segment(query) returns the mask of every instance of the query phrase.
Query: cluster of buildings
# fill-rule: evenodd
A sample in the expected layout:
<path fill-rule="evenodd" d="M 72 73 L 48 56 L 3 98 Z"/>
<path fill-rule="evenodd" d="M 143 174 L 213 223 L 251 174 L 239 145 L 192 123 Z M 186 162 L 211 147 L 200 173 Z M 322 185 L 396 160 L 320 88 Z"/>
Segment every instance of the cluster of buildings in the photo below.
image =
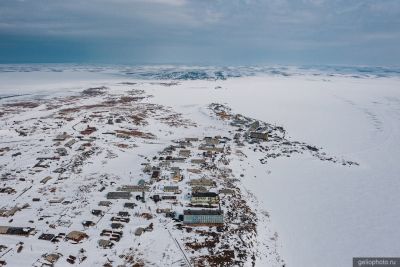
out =
<path fill-rule="evenodd" d="M 237 128 L 236 133 L 234 136 L 234 141 L 239 145 L 243 145 L 243 141 L 250 143 L 257 143 L 261 142 L 268 141 L 270 137 L 269 134 L 270 130 L 267 124 L 263 123 L 260 123 L 260 121 L 244 116 L 240 114 L 231 114 L 229 110 L 225 106 L 218 104 L 212 104 L 210 107 L 215 113 L 219 117 L 224 120 L 228 119 L 230 125 Z"/>
<path fill-rule="evenodd" d="M 154 157 L 151 162 L 143 164 L 143 172 L 148 175 L 148 179 L 141 179 L 137 184 L 125 185 L 120 185 L 117 190 L 106 193 L 106 200 L 112 200 L 121 199 L 126 200 L 135 199 L 140 202 L 144 203 L 151 200 L 157 205 L 157 213 L 164 213 L 165 216 L 187 225 L 222 225 L 224 221 L 224 212 L 220 205 L 220 199 L 219 192 L 225 193 L 230 190 L 222 188 L 218 192 L 218 185 L 215 178 L 204 176 L 205 170 L 213 155 L 224 152 L 224 144 L 228 138 L 218 137 L 206 137 L 202 140 L 195 138 L 188 138 L 179 141 L 163 150 L 158 157 Z"/>
<path fill-rule="evenodd" d="M 176 142 L 176 144 L 168 147 L 164 150 L 159 158 L 159 166 L 152 167 L 153 171 L 152 179 L 155 176 L 153 172 L 157 172 L 158 181 L 160 181 L 160 171 L 171 171 L 170 181 L 176 185 L 166 185 L 162 188 L 163 193 L 170 193 L 177 195 L 184 193 L 180 198 L 181 202 L 185 209 L 174 212 L 176 219 L 184 224 L 193 226 L 198 225 L 222 225 L 224 222 L 224 213 L 221 208 L 219 194 L 216 190 L 218 185 L 215 178 L 204 176 L 203 171 L 211 160 L 212 156 L 219 153 L 223 153 L 224 149 L 224 144 L 228 139 L 218 136 L 216 137 L 206 137 L 202 140 L 195 138 L 188 138 Z M 185 163 L 185 169 L 170 165 L 173 163 L 179 166 L 179 163 Z M 164 177 L 168 180 L 168 175 Z"/>
<path fill-rule="evenodd" d="M 97 207 L 90 211 L 90 219 L 82 221 L 83 231 L 74 230 L 69 232 L 54 234 L 47 232 L 40 234 L 38 239 L 56 243 L 62 240 L 74 244 L 78 244 L 90 238 L 85 229 L 95 226 L 108 213 L 114 203 L 122 204 L 121 210 L 113 214 L 109 220 L 109 226 L 99 229 L 99 235 L 96 241 L 99 248 L 106 249 L 112 248 L 124 237 L 124 228 L 134 220 L 133 216 L 141 217 L 149 220 L 156 215 L 151 213 L 164 214 L 165 217 L 187 226 L 223 226 L 225 218 L 224 207 L 219 199 L 223 195 L 235 195 L 235 190 L 228 188 L 223 188 L 218 181 L 219 177 L 211 177 L 209 169 L 216 155 L 225 153 L 225 145 L 230 139 L 226 137 L 214 136 L 201 139 L 195 138 L 187 138 L 178 141 L 167 147 L 157 156 L 149 160 L 143 167 L 145 177 L 134 184 L 125 184 L 117 185 L 110 190 L 103 193 L 104 199 L 99 202 Z M 53 162 L 61 162 L 74 151 L 85 151 L 78 157 L 74 157 L 79 161 L 93 152 L 90 148 L 96 137 L 88 137 L 97 131 L 97 127 L 88 126 L 79 132 L 81 136 L 74 137 L 64 132 L 54 138 L 54 154 L 38 157 L 34 169 L 50 168 L 54 175 L 44 175 L 39 181 L 42 188 L 52 184 L 56 180 L 61 180 L 66 170 L 63 165 L 52 171 Z M 242 130 L 235 135 L 234 140 L 238 142 L 244 138 L 259 141 L 268 141 L 268 130 L 256 121 L 250 121 L 245 117 L 238 115 L 232 118 L 231 124 Z M 31 236 L 38 232 L 33 228 L 23 227 L 0 226 L 0 235 Z M 11 217 L 21 210 L 29 206 L 17 206 L 0 209 L 0 217 Z M 47 200 L 49 205 L 61 206 L 67 203 L 64 197 L 52 194 Z M 55 263 L 62 255 L 58 253 L 49 253 L 42 256 L 45 260 L 51 264 Z M 153 229 L 152 225 L 137 227 L 132 233 L 138 237 Z M 77 255 L 69 255 L 67 261 L 72 264 L 83 261 L 85 253 Z M 16 194 L 15 190 L 10 187 L 1 187 L 0 194 Z M 146 212 L 139 208 L 144 206 L 149 202 L 154 203 L 156 209 Z M 114 123 L 121 123 L 124 117 L 118 117 Z M 58 225 L 70 226 L 59 219 Z M 40 198 L 34 198 L 31 202 L 40 202 Z M 114 124 L 113 120 L 109 117 L 108 124 Z M 110 185 L 106 185 L 100 192 Z"/>

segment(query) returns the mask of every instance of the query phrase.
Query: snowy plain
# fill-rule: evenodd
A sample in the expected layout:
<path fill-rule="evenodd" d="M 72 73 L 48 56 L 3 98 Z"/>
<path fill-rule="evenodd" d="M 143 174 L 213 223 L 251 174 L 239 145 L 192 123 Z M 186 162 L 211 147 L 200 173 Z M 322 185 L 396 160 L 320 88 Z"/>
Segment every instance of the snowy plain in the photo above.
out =
<path fill-rule="evenodd" d="M 349 266 L 354 256 L 383 256 L 398 255 L 400 247 L 398 241 L 400 237 L 398 211 L 400 207 L 400 163 L 400 82 L 398 78 L 362 79 L 343 77 L 326 80 L 310 77 L 287 78 L 283 77 L 253 77 L 234 79 L 210 84 L 206 82 L 191 82 L 175 88 L 168 88 L 168 91 L 154 90 L 155 95 L 161 102 L 184 109 L 182 103 L 197 105 L 209 102 L 225 102 L 236 112 L 285 127 L 289 135 L 294 139 L 304 141 L 322 147 L 330 153 L 359 162 L 361 166 L 355 167 L 339 166 L 309 158 L 300 158 L 279 159 L 270 162 L 268 174 L 265 166 L 256 163 L 256 159 L 248 159 L 253 168 L 237 167 L 246 169 L 244 184 L 250 190 L 264 203 L 264 208 L 271 213 L 271 220 L 279 235 L 282 243 L 282 255 L 289 266 Z M 215 86 L 223 88 L 215 91 Z"/>
<path fill-rule="evenodd" d="M 267 165 L 260 164 L 257 155 L 248 153 L 249 157 L 235 166 L 236 172 L 245 174 L 242 180 L 243 186 L 253 193 L 271 217 L 271 227 L 279 233 L 280 253 L 288 266 L 350 266 L 353 257 L 364 256 L 398 256 L 400 249 L 399 241 L 400 176 L 400 79 L 396 77 L 367 77 L 357 78 L 349 76 L 316 76 L 304 74 L 295 76 L 261 76 L 229 78 L 225 80 L 179 80 L 176 85 L 167 87 L 154 85 L 151 80 L 141 81 L 141 89 L 154 96 L 152 102 L 169 106 L 192 120 L 207 124 L 205 117 L 201 112 L 202 108 L 214 102 L 227 104 L 235 112 L 270 123 L 282 126 L 287 130 L 287 135 L 294 140 L 303 141 L 322 148 L 328 153 L 337 157 L 358 162 L 359 166 L 342 166 L 302 155 L 270 160 Z M 27 97 L 60 94 L 81 90 L 87 87 L 139 81 L 130 78 L 100 73 L 80 72 L 59 72 L 22 72 L 0 73 L 0 95 L 33 94 Z M 2 135 L 7 130 L 1 129 Z"/>

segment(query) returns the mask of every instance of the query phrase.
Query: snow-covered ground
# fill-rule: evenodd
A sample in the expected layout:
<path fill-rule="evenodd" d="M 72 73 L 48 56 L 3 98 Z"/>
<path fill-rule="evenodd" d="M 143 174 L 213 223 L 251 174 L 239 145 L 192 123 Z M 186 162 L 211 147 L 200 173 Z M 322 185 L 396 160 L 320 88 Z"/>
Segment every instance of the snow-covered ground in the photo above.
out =
<path fill-rule="evenodd" d="M 346 166 L 328 161 L 322 161 L 306 153 L 271 159 L 265 165 L 259 162 L 262 152 L 254 152 L 249 148 L 242 149 L 248 157 L 231 163 L 235 175 L 245 174 L 240 180 L 242 186 L 254 195 L 260 208 L 270 214 L 269 228 L 278 233 L 279 253 L 289 266 L 349 266 L 354 256 L 392 256 L 398 254 L 400 234 L 398 227 L 400 220 L 398 213 L 400 206 L 399 188 L 400 158 L 400 79 L 396 77 L 363 77 L 339 76 L 331 77 L 327 75 L 265 76 L 230 78 L 226 80 L 180 80 L 172 86 L 159 85 L 159 81 L 137 81 L 129 78 L 96 73 L 67 73 L 15 72 L 0 74 L 0 91 L 1 95 L 24 94 L 43 95 L 55 93 L 59 95 L 81 91 L 89 86 L 106 86 L 118 88 L 120 82 L 140 82 L 133 87 L 155 96 L 148 101 L 170 107 L 199 125 L 198 129 L 176 131 L 177 137 L 191 135 L 206 136 L 208 132 L 217 133 L 225 124 L 209 117 L 206 107 L 211 103 L 222 103 L 232 108 L 232 112 L 237 113 L 285 128 L 287 138 L 323 148 L 325 153 L 337 158 L 357 162 L 358 166 Z M 119 171 L 118 175 L 126 175 L 123 162 L 129 163 L 129 157 L 122 156 L 118 166 L 108 166 Z M 1 131 L 3 136 L 12 135 L 3 123 Z M 165 134 L 161 141 L 166 144 L 173 136 Z M 148 154 L 154 154 L 160 146 L 155 145 Z M 258 261 L 256 266 L 265 266 L 266 262 Z M 160 126 L 163 134 L 168 132 L 165 126 Z M 11 101 L 11 97 L 0 101 Z M 33 95 L 13 98 L 27 98 Z"/>
<path fill-rule="evenodd" d="M 188 82 L 173 88 L 152 90 L 161 103 L 180 107 L 183 111 L 186 105 L 203 105 L 209 102 L 225 102 L 236 112 L 268 122 L 284 126 L 292 138 L 321 146 L 331 153 L 359 162 L 361 166 L 349 168 L 319 161 L 312 158 L 293 157 L 271 161 L 268 167 L 260 165 L 254 160 L 250 160 L 252 168 L 246 168 L 244 183 L 257 197 L 271 214 L 273 224 L 278 231 L 282 244 L 282 253 L 289 266 L 348 266 L 352 257 L 373 255 L 388 256 L 398 254 L 400 233 L 398 227 L 400 220 L 398 213 L 400 206 L 400 196 L 398 191 L 400 187 L 400 80 L 396 78 L 388 79 L 370 79 L 340 78 L 324 79 L 308 77 L 286 78 L 233 78 L 223 82 Z M 214 90 L 219 85 L 222 89 Z"/>

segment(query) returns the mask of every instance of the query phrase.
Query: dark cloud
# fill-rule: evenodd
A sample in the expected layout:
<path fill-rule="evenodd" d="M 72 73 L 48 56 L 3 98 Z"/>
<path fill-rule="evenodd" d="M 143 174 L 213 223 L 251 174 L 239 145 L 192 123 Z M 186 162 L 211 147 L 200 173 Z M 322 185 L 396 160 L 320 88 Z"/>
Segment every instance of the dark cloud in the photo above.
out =
<path fill-rule="evenodd" d="M 64 61 L 124 63 L 173 63 L 236 64 L 269 63 L 396 64 L 400 59 L 400 2 L 396 0 L 356 0 L 350 1 L 338 0 L 168 0 L 2 0 L 0 4 L 0 62 L 25 62 Z"/>

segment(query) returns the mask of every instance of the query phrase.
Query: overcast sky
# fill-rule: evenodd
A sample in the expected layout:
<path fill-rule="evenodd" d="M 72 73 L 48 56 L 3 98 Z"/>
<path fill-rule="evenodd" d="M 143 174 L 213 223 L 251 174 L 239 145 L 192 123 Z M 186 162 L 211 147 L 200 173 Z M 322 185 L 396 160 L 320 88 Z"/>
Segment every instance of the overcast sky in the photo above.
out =
<path fill-rule="evenodd" d="M 21 62 L 75 62 L 98 63 L 131 63 L 135 64 L 152 63 L 218 64 L 226 65 L 247 64 L 293 64 L 400 65 L 400 0 L 0 0 L 0 63 Z"/>

